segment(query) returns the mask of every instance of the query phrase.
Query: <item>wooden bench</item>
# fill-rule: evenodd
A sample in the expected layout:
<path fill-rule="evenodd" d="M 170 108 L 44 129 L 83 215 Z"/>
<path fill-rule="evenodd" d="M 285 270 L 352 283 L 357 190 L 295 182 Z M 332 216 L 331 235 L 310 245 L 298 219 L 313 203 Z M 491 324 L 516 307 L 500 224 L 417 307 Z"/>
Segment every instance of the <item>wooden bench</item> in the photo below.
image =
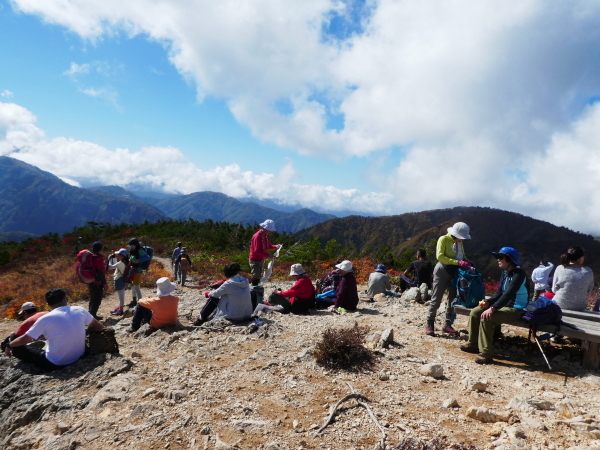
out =
<path fill-rule="evenodd" d="M 560 335 L 581 340 L 584 353 L 583 367 L 597 370 L 600 366 L 600 313 L 588 311 L 577 312 L 564 310 L 562 322 L 572 326 L 562 325 L 560 329 Z M 457 305 L 454 309 L 457 314 L 468 316 L 472 309 Z M 538 325 L 538 331 L 547 332 L 551 333 L 556 331 L 556 326 L 552 325 Z M 529 325 L 521 320 L 508 325 L 529 329 Z"/>

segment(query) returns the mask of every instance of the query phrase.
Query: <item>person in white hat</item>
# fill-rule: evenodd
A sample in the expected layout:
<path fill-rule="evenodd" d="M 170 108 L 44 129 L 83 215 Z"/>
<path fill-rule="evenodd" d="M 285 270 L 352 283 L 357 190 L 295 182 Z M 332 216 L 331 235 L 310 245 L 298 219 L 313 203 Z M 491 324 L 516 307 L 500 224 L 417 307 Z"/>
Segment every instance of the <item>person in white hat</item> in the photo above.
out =
<path fill-rule="evenodd" d="M 454 334 L 458 333 L 452 326 L 454 309 L 451 304 L 456 297 L 456 288 L 451 285 L 452 278 L 453 279 L 458 267 L 466 269 L 472 268 L 472 263 L 467 260 L 463 245 L 464 240 L 471 239 L 469 226 L 463 222 L 457 222 L 451 227 L 447 228 L 447 234 L 442 236 L 438 240 L 436 250 L 436 254 L 438 262 L 434 268 L 433 277 L 433 291 L 427 315 L 427 319 L 425 331 L 427 335 L 435 335 L 435 319 L 437 311 L 440 306 L 444 293 L 448 288 L 448 295 L 446 307 L 444 332 Z"/>
<path fill-rule="evenodd" d="M 348 260 L 344 260 L 340 264 L 336 265 L 336 268 L 340 269 L 342 276 L 340 283 L 337 288 L 334 304 L 328 309 L 340 311 L 355 311 L 357 307 L 359 300 L 356 280 L 354 275 L 352 262 Z"/>
<path fill-rule="evenodd" d="M 178 309 L 179 297 L 172 295 L 176 288 L 176 284 L 171 282 L 168 277 L 162 277 L 156 281 L 157 292 L 157 296 L 152 298 L 141 298 L 136 306 L 132 320 L 131 327 L 126 330 L 130 333 L 138 330 L 142 324 L 149 323 L 151 327 L 158 329 L 176 324 L 178 320 Z"/>
<path fill-rule="evenodd" d="M 249 261 L 250 269 L 252 277 L 252 285 L 256 287 L 259 283 L 262 275 L 265 258 L 266 259 L 272 256 L 268 253 L 276 250 L 281 246 L 272 244 L 269 239 L 269 233 L 276 231 L 274 220 L 268 219 L 260 224 L 260 229 L 252 236 L 250 248 Z"/>
<path fill-rule="evenodd" d="M 311 280 L 304 269 L 301 264 L 293 264 L 290 270 L 290 274 L 296 281 L 290 289 L 283 291 L 273 291 L 268 300 L 270 304 L 276 305 L 280 305 L 284 307 L 283 313 L 305 314 L 315 306 L 315 290 Z"/>
<path fill-rule="evenodd" d="M 32 302 L 25 302 L 21 307 L 18 316 L 24 318 L 23 322 L 21 324 L 16 331 L 9 336 L 0 344 L 2 351 L 5 351 L 7 346 L 9 342 L 25 334 L 39 318 L 49 313 L 48 311 L 38 312 L 37 306 Z"/>

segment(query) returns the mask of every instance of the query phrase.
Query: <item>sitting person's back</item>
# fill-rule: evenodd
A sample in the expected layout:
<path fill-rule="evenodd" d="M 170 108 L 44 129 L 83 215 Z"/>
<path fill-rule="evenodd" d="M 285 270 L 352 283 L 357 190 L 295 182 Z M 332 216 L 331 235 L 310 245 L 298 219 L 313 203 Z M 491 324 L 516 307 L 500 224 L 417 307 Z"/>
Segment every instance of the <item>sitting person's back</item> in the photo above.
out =
<path fill-rule="evenodd" d="M 131 326 L 127 331 L 132 332 L 140 328 L 142 324 L 147 323 L 154 328 L 158 329 L 170 326 L 176 325 L 178 321 L 178 308 L 179 298 L 170 294 L 176 289 L 176 285 L 170 281 L 167 277 L 162 277 L 156 281 L 157 289 L 157 296 L 150 298 L 146 297 L 139 300 L 134 313 Z"/>
<path fill-rule="evenodd" d="M 419 249 L 417 252 L 417 260 L 413 261 L 406 270 L 404 274 L 408 276 L 409 273 L 413 272 L 413 280 L 417 283 L 414 283 L 418 286 L 425 282 L 430 290 L 432 286 L 432 281 L 433 267 L 431 263 L 426 258 L 426 249 Z"/>
<path fill-rule="evenodd" d="M 587 298 L 594 285 L 593 273 L 591 269 L 583 265 L 585 256 L 583 249 L 577 246 L 569 247 L 567 254 L 561 255 L 561 264 L 556 268 L 554 276 L 552 289 L 555 294 L 554 300 L 562 309 L 578 311 L 583 311 L 587 306 Z"/>
<path fill-rule="evenodd" d="M 391 283 L 389 277 L 386 272 L 385 266 L 380 263 L 375 271 L 369 275 L 367 294 L 370 297 L 376 296 L 374 295 L 385 293 L 386 291 L 391 289 Z"/>

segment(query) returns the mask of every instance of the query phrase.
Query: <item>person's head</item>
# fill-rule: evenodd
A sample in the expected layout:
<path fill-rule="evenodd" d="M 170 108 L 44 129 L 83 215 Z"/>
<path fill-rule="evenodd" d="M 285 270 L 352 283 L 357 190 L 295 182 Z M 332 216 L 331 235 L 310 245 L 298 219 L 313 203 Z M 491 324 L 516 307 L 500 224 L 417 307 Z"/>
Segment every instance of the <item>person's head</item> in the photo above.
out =
<path fill-rule="evenodd" d="M 18 312 L 19 317 L 24 317 L 22 318 L 26 319 L 30 317 L 34 314 L 38 312 L 36 305 L 32 302 L 25 302 L 21 307 L 19 313 Z"/>
<path fill-rule="evenodd" d="M 177 245 L 177 247 L 181 248 L 182 246 L 182 242 L 178 242 Z"/>
<path fill-rule="evenodd" d="M 163 278 L 159 278 L 156 282 L 157 292 L 157 296 L 163 296 L 170 295 L 176 289 L 176 285 L 170 281 L 168 277 L 161 277 Z"/>
<path fill-rule="evenodd" d="M 270 233 L 276 230 L 274 221 L 270 219 L 268 219 L 261 223 L 260 226 L 266 233 Z"/>
<path fill-rule="evenodd" d="M 345 260 L 340 263 L 341 264 L 336 265 L 336 269 L 337 268 L 343 273 L 341 274 L 345 274 L 352 271 L 353 270 L 352 266 L 352 262 L 348 260 Z"/>
<path fill-rule="evenodd" d="M 293 264 L 291 267 L 290 272 L 290 276 L 291 276 L 297 279 L 298 278 L 307 272 L 304 269 L 301 264 Z"/>
<path fill-rule="evenodd" d="M 224 266 L 223 271 L 224 274 L 226 278 L 230 278 L 236 275 L 241 271 L 241 266 L 237 263 L 233 262 Z"/>
<path fill-rule="evenodd" d="M 542 266 L 546 266 L 547 265 L 547 261 L 545 260 L 540 260 L 540 263 L 538 263 Z"/>
<path fill-rule="evenodd" d="M 95 253 L 97 253 L 101 251 L 103 247 L 103 245 L 101 242 L 97 241 L 93 243 L 92 247 L 92 251 Z"/>
<path fill-rule="evenodd" d="M 383 264 L 378 264 L 376 267 L 375 271 L 378 272 L 383 273 L 383 274 L 387 273 L 387 270 L 385 265 Z"/>
<path fill-rule="evenodd" d="M 127 250 L 125 248 L 121 248 L 118 252 L 115 253 L 116 256 L 119 261 L 122 261 L 128 259 L 129 255 Z"/>
<path fill-rule="evenodd" d="M 578 264 L 583 265 L 585 257 L 585 253 L 583 248 L 579 246 L 570 246 L 566 253 L 561 255 L 560 260 L 560 264 L 564 266 L 571 264 Z"/>
<path fill-rule="evenodd" d="M 417 251 L 417 255 L 416 255 L 418 259 L 425 259 L 426 257 L 426 250 L 424 249 L 420 249 Z"/>
<path fill-rule="evenodd" d="M 67 294 L 63 289 L 59 288 L 54 288 L 49 290 L 45 294 L 45 298 L 48 305 L 53 308 L 60 306 L 66 305 L 66 298 Z"/>
<path fill-rule="evenodd" d="M 138 249 L 141 247 L 139 240 L 136 238 L 131 238 L 129 241 L 129 246 L 133 248 Z"/>
<path fill-rule="evenodd" d="M 504 270 L 510 270 L 515 267 L 521 265 L 520 260 L 520 256 L 518 252 L 514 248 L 510 247 L 503 247 L 497 252 L 492 253 L 497 260 L 500 268 Z"/>
<path fill-rule="evenodd" d="M 457 222 L 451 227 L 446 230 L 452 236 L 455 241 L 460 241 L 464 240 L 471 239 L 469 226 L 463 222 Z"/>

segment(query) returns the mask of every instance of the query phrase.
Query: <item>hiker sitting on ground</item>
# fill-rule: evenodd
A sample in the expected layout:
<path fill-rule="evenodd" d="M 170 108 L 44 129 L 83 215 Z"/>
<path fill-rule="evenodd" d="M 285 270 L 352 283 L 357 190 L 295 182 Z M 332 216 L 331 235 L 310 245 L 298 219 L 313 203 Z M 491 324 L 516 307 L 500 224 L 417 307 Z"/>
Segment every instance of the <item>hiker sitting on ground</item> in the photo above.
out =
<path fill-rule="evenodd" d="M 587 298 L 591 291 L 594 285 L 594 277 L 591 268 L 584 266 L 585 254 L 583 248 L 576 246 L 571 246 L 567 252 L 560 257 L 560 264 L 556 269 L 553 279 L 552 291 L 556 294 L 554 300 L 562 309 L 578 311 L 582 311 L 586 309 L 587 305 Z"/>
<path fill-rule="evenodd" d="M 290 270 L 290 274 L 296 281 L 290 289 L 283 291 L 273 291 L 269 297 L 268 302 L 272 305 L 279 305 L 283 307 L 283 313 L 305 314 L 314 307 L 315 303 L 314 298 L 315 291 L 311 280 L 303 268 L 301 264 L 293 264 Z"/>
<path fill-rule="evenodd" d="M 85 353 L 86 325 L 95 330 L 101 330 L 105 327 L 81 306 L 68 306 L 66 293 L 63 289 L 55 288 L 46 292 L 45 299 L 51 311 L 38 319 L 26 333 L 9 343 L 6 352 L 27 363 L 31 363 L 45 370 L 53 370 L 75 362 Z M 43 335 L 47 341 L 45 349 L 28 344 Z"/>
<path fill-rule="evenodd" d="M 352 262 L 347 260 L 346 260 L 335 266 L 341 271 L 342 277 L 341 281 L 336 291 L 336 295 L 334 305 L 330 306 L 328 309 L 332 311 L 344 312 L 345 311 L 355 311 L 357 307 L 359 300 L 356 280 L 353 271 Z"/>
<path fill-rule="evenodd" d="M 549 276 L 554 266 L 551 262 L 541 261 L 539 266 L 533 270 L 531 277 L 532 281 L 535 283 L 534 288 L 534 292 L 532 300 L 535 302 L 540 295 L 544 293 L 547 289 L 551 288 L 551 284 L 549 284 Z"/>
<path fill-rule="evenodd" d="M 9 342 L 19 337 L 24 335 L 39 318 L 49 313 L 47 312 L 38 312 L 36 305 L 32 302 L 25 302 L 21 307 L 18 316 L 24 318 L 23 322 L 21 324 L 16 331 L 6 338 L 0 345 L 3 352 L 5 352 Z"/>
<path fill-rule="evenodd" d="M 156 281 L 157 288 L 156 297 L 150 298 L 143 298 L 139 300 L 134 312 L 131 325 L 127 330 L 129 332 L 137 331 L 143 324 L 148 323 L 152 327 L 156 329 L 176 325 L 178 321 L 178 309 L 179 297 L 170 294 L 176 289 L 176 285 L 170 281 L 168 277 L 162 277 Z"/>
<path fill-rule="evenodd" d="M 475 361 L 479 364 L 487 364 L 493 362 L 493 346 L 494 332 L 499 324 L 516 322 L 519 318 L 521 313 L 528 303 L 529 293 L 529 283 L 525 271 L 520 267 L 519 254 L 513 247 L 502 247 L 499 252 L 493 254 L 497 261 L 499 267 L 503 270 L 497 292 L 487 300 L 480 302 L 480 305 L 472 309 L 469 318 L 469 332 L 468 343 L 459 347 L 462 351 L 479 354 Z"/>
<path fill-rule="evenodd" d="M 370 302 L 374 301 L 373 297 L 378 294 L 384 294 L 387 296 L 398 296 L 398 294 L 391 291 L 391 282 L 387 273 L 386 266 L 382 264 L 378 264 L 374 272 L 370 274 L 368 282 L 368 286 L 367 293 Z"/>
<path fill-rule="evenodd" d="M 177 259 L 176 263 L 178 268 L 178 272 L 179 276 L 178 275 L 177 281 L 181 286 L 185 286 L 188 271 L 191 269 L 192 265 L 191 259 L 187 253 L 186 247 L 182 247 L 181 252 Z"/>
<path fill-rule="evenodd" d="M 338 260 L 334 265 L 334 269 L 330 272 L 321 280 L 317 281 L 317 287 L 320 292 L 318 293 L 323 293 L 328 292 L 332 290 L 336 290 L 341 280 L 342 276 L 341 272 L 336 266 L 342 262 Z"/>
<path fill-rule="evenodd" d="M 223 269 L 226 280 L 216 289 L 208 294 L 208 300 L 201 312 L 199 317 L 194 323 L 195 326 L 200 326 L 210 319 L 214 315 L 214 319 L 218 319 L 223 318 L 232 321 L 241 321 L 249 319 L 253 312 L 250 290 L 250 285 L 247 279 L 239 274 L 241 268 L 238 263 L 229 263 Z"/>
<path fill-rule="evenodd" d="M 426 249 L 419 249 L 416 254 L 417 260 L 413 261 L 404 272 L 403 275 L 408 278 L 410 273 L 414 275 L 410 278 L 411 282 L 409 285 L 419 287 L 423 283 L 427 284 L 428 289 L 432 289 L 432 282 L 433 266 L 426 258 Z M 406 287 L 401 285 L 401 290 L 404 291 Z"/>
<path fill-rule="evenodd" d="M 123 315 L 124 306 L 126 281 L 125 276 L 125 272 L 127 268 L 127 263 L 129 259 L 128 251 L 124 248 L 122 248 L 117 252 L 113 253 L 109 258 L 108 263 L 108 268 L 115 271 L 113 277 L 114 285 L 114 289 L 118 296 L 119 300 L 119 305 L 115 309 L 111 311 L 111 315 Z"/>
<path fill-rule="evenodd" d="M 268 237 L 270 233 L 276 231 L 275 224 L 273 220 L 268 219 L 260 225 L 260 229 L 252 236 L 250 248 L 249 262 L 252 278 L 252 285 L 257 286 L 260 282 L 263 271 L 264 261 L 268 258 L 273 256 L 268 253 L 276 250 L 282 246 L 278 245 L 275 245 L 270 242 Z"/>

